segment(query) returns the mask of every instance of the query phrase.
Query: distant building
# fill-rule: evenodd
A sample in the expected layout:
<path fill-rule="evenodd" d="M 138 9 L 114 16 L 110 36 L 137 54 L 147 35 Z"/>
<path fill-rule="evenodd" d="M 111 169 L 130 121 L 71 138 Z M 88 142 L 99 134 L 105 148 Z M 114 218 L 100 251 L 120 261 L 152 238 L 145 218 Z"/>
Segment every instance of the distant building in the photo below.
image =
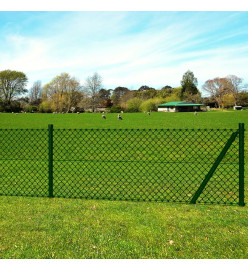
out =
<path fill-rule="evenodd" d="M 203 106 L 203 104 L 199 104 L 183 101 L 177 101 L 173 102 L 170 102 L 158 105 L 158 111 L 163 112 L 190 112 L 201 111 L 201 106 Z"/>
<path fill-rule="evenodd" d="M 107 108 L 111 108 L 113 105 L 113 101 L 109 99 L 108 100 L 104 100 L 103 104 L 99 106 L 96 107 L 95 112 L 106 112 Z"/>
<path fill-rule="evenodd" d="M 233 109 L 236 110 L 242 110 L 242 106 L 234 106 Z"/>

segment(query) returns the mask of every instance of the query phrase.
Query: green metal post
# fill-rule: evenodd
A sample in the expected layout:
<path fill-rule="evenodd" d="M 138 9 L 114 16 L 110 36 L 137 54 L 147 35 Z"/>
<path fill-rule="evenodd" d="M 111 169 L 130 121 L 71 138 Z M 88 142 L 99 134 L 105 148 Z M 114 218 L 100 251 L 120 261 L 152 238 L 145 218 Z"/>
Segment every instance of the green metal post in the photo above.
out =
<path fill-rule="evenodd" d="M 245 205 L 244 200 L 244 129 L 244 123 L 239 123 L 239 204 L 240 206 L 244 206 Z"/>
<path fill-rule="evenodd" d="M 53 126 L 54 125 L 50 124 L 48 126 L 48 135 L 49 151 L 49 196 L 50 198 L 53 197 Z"/>
<path fill-rule="evenodd" d="M 201 184 L 198 189 L 195 193 L 191 201 L 190 202 L 191 204 L 195 204 L 200 195 L 203 191 L 205 187 L 213 175 L 218 166 L 224 157 L 230 147 L 234 141 L 238 134 L 238 132 L 234 132 L 228 140 L 226 144 L 217 158 L 215 162 L 211 168 Z"/>

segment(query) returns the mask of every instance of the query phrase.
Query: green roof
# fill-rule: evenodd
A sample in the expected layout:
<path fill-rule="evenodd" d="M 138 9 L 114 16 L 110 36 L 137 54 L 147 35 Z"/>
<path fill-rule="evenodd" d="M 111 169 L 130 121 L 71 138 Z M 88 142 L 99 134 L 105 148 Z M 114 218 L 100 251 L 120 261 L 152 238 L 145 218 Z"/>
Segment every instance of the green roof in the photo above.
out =
<path fill-rule="evenodd" d="M 174 106 L 172 107 L 191 106 L 203 106 L 203 104 L 199 104 L 183 101 L 173 101 L 175 102 L 170 102 L 162 104 L 159 104 L 158 107 L 162 107 L 166 106 L 170 107 Z"/>

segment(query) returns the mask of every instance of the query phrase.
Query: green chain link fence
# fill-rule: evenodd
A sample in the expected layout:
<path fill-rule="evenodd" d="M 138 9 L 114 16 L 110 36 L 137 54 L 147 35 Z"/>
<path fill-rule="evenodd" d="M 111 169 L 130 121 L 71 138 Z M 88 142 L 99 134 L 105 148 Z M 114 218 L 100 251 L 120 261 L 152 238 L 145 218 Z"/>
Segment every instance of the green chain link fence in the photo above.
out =
<path fill-rule="evenodd" d="M 244 205 L 244 124 L 239 124 L 239 129 L 119 129 L 54 129 L 50 124 L 48 129 L 0 129 L 0 195 L 35 196 L 121 200 L 175 202 L 216 204 L 235 204 Z"/>

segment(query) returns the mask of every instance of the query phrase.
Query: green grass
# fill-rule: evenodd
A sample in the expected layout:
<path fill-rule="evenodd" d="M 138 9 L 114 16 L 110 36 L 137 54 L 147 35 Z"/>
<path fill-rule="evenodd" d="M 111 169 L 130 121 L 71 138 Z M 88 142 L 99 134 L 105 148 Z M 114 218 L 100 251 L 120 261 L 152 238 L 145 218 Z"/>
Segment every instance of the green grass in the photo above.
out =
<path fill-rule="evenodd" d="M 10 197 L 2 196 L 0 200 L 0 258 L 248 258 L 248 221 L 247 207 L 210 205 L 189 205 L 168 203 L 112 201 L 78 199 Z M 169 114 L 165 113 L 152 113 L 150 117 L 145 114 L 123 114 L 123 121 L 117 121 L 117 114 L 107 114 L 107 120 L 102 120 L 100 114 L 18 114 L 0 114 L 0 128 L 47 128 L 48 124 L 53 123 L 55 128 L 178 128 L 237 128 L 240 122 L 248 123 L 248 111 L 234 112 L 218 112 L 200 113 L 197 117 L 190 113 Z M 246 147 L 246 163 L 245 167 L 247 172 L 247 143 Z M 248 181 L 246 176 L 246 187 Z"/>
<path fill-rule="evenodd" d="M 53 169 L 54 197 L 63 197 L 122 200 L 190 202 L 202 182 L 234 130 L 188 130 L 150 129 L 132 130 L 121 129 L 115 130 L 107 129 L 97 130 L 81 129 L 74 130 L 54 129 L 53 155 L 54 163 Z M 0 195 L 22 195 L 47 196 L 48 188 L 48 130 L 27 129 L 15 130 L 0 130 Z M 238 204 L 238 139 L 236 139 L 197 202 L 213 203 Z"/>
<path fill-rule="evenodd" d="M 122 121 L 117 121 L 117 114 L 106 114 L 106 120 L 102 119 L 99 113 L 94 114 L 90 113 L 74 114 L 33 114 L 29 113 L 25 114 L 12 114 L 0 113 L 0 128 L 47 128 L 48 124 L 54 124 L 54 128 L 63 128 L 67 129 L 72 128 L 81 129 L 90 128 L 125 128 L 129 129 L 134 128 L 158 128 L 156 129 L 163 128 L 237 128 L 238 123 L 242 122 L 248 125 L 248 110 L 246 111 L 235 111 L 221 112 L 223 111 L 204 112 L 200 113 L 196 116 L 192 113 L 167 113 L 159 112 L 153 113 L 149 116 L 144 113 L 125 113 L 122 115 L 123 119 Z"/>
<path fill-rule="evenodd" d="M 247 227 L 247 208 L 221 206 L 181 205 L 161 203 L 116 202 L 75 199 L 61 199 L 9 197 L 2 197 L 0 212 L 0 235 L 1 239 L 0 258 L 110 258 L 114 259 L 123 258 L 247 258 L 247 244 L 248 240 Z"/>

